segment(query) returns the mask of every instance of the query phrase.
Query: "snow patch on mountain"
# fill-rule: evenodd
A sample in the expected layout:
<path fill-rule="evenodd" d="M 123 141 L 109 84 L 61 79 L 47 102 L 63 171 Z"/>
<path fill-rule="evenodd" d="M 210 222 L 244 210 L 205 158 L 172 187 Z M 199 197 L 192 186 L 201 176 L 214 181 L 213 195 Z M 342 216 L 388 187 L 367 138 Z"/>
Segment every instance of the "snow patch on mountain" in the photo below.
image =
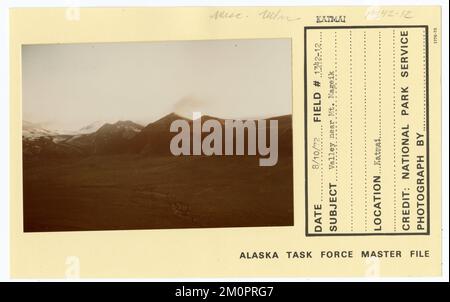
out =
<path fill-rule="evenodd" d="M 83 127 L 78 130 L 78 134 L 87 134 L 95 132 L 102 127 L 105 123 L 106 122 L 100 121 L 96 121 L 92 123 Z"/>
<path fill-rule="evenodd" d="M 29 139 L 33 140 L 42 137 L 48 137 L 58 135 L 58 133 L 54 131 L 49 130 L 43 127 L 39 124 L 30 122 L 24 120 L 22 124 L 22 135 L 25 139 Z"/>

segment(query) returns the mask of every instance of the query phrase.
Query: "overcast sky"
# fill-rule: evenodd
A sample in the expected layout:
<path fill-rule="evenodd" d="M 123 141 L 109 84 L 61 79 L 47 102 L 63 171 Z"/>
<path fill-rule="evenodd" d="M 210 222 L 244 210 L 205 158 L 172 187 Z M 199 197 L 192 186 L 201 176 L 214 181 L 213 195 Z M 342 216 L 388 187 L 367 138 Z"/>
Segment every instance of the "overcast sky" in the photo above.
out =
<path fill-rule="evenodd" d="M 33 45 L 23 46 L 22 52 L 23 106 L 23 120 L 39 123 L 51 129 L 76 130 L 95 121 L 114 122 L 118 120 L 132 120 L 145 125 L 173 111 L 188 117 L 195 111 L 223 118 L 243 118 L 264 117 L 291 114 L 291 44 L 289 39 L 259 39 L 257 40 L 236 40 L 157 42 Z"/>

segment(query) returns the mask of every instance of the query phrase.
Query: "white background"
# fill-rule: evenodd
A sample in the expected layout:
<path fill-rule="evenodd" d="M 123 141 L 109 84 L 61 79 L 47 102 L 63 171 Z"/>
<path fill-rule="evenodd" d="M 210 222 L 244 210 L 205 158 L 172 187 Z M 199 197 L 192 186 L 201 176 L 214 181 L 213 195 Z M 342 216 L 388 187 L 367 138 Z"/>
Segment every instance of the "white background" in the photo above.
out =
<path fill-rule="evenodd" d="M 0 275 L 0 281 L 9 281 L 9 197 L 9 92 L 9 24 L 8 7 L 86 7 L 105 6 L 110 7 L 119 6 L 123 7 L 138 6 L 282 6 L 352 5 L 359 6 L 408 5 L 442 5 L 442 144 L 442 206 L 443 236 L 442 240 L 443 252 L 443 276 L 439 278 L 385 278 L 381 279 L 367 278 L 265 278 L 264 281 L 381 281 L 449 281 L 448 261 L 449 255 L 448 229 L 449 225 L 449 162 L 448 149 L 449 125 L 448 64 L 449 52 L 448 47 L 449 9 L 447 0 L 429 0 L 425 1 L 401 0 L 383 0 L 373 1 L 355 0 L 351 1 L 337 0 L 333 1 L 317 0 L 265 1 L 178 1 L 114 0 L 91 0 L 87 1 L 75 0 L 23 0 L 9 1 L 0 1 L 0 143 Z M 182 279 L 178 281 L 256 281 L 261 279 L 250 278 L 228 279 Z M 157 281 L 174 281 L 178 279 L 149 279 Z M 127 279 L 117 281 L 131 281 Z"/>

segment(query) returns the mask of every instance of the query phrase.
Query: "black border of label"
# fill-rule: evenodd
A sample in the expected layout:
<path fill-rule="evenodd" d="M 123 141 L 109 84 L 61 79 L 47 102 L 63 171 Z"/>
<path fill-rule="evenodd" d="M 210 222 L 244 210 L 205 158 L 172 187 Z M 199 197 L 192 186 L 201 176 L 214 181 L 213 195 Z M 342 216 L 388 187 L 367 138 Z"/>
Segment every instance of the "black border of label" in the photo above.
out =
<path fill-rule="evenodd" d="M 429 144 L 429 37 L 428 39 L 429 31 L 428 25 L 374 25 L 372 26 L 305 26 L 304 29 L 304 119 L 305 169 L 305 233 L 306 237 L 343 236 L 400 236 L 423 235 L 430 235 L 430 189 Z M 308 220 L 308 147 L 307 110 L 307 59 L 307 31 L 317 29 L 361 29 L 365 28 L 425 28 L 426 60 L 426 101 L 426 154 L 427 192 L 426 196 L 427 200 L 427 232 L 410 232 L 370 233 L 309 233 L 308 226 L 309 221 Z"/>

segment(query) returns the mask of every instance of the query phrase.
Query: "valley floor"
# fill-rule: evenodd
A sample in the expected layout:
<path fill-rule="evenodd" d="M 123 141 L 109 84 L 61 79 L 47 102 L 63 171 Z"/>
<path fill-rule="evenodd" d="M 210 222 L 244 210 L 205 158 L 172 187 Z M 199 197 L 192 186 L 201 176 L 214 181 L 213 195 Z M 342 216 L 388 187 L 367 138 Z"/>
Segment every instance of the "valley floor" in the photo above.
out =
<path fill-rule="evenodd" d="M 238 156 L 145 157 L 137 155 L 116 155 L 112 156 L 95 156 L 72 159 L 51 159 L 31 161 L 25 160 L 23 170 L 24 232 L 104 230 L 191 228 L 285 226 L 293 225 L 293 176 L 292 157 L 280 157 L 277 165 L 270 167 L 259 167 L 258 157 Z"/>

